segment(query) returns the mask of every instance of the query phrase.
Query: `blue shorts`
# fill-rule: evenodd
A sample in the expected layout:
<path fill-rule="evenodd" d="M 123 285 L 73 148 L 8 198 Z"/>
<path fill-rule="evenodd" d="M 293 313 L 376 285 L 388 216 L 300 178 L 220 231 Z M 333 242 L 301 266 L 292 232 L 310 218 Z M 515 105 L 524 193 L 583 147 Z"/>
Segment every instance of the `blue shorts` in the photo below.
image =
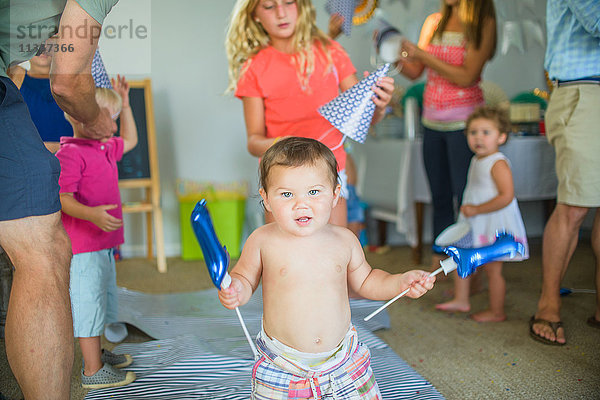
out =
<path fill-rule="evenodd" d="M 74 337 L 93 337 L 102 335 L 105 324 L 112 323 L 117 321 L 118 304 L 117 295 L 115 262 L 112 248 L 98 251 L 77 254 L 72 256 L 70 271 L 70 291 L 74 333 Z"/>
<path fill-rule="evenodd" d="M 58 180 L 60 172 L 60 165 L 58 159 L 46 149 L 32 120 L 27 107 L 18 89 L 8 77 L 0 77 L 0 221 L 17 219 L 32 216 L 48 215 L 56 212 L 61 209 Z"/>
<path fill-rule="evenodd" d="M 364 209 L 360 206 L 360 201 L 356 192 L 356 188 L 352 185 L 348 184 L 347 187 L 348 194 L 347 201 L 347 206 L 348 210 L 347 215 L 348 222 L 364 222 L 365 218 L 364 213 Z"/>

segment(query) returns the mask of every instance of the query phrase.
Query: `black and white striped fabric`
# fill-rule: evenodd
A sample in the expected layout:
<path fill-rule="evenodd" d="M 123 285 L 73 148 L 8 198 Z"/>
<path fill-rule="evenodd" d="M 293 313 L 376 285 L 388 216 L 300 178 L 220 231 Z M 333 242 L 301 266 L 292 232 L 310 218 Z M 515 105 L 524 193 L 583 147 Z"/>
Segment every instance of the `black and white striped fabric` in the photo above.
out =
<path fill-rule="evenodd" d="M 141 343 L 124 343 L 116 347 L 114 352 L 131 354 L 135 362 L 127 369 L 136 372 L 136 381 L 124 387 L 89 391 L 85 400 L 113 399 L 118 400 L 156 399 L 167 400 L 194 399 L 229 400 L 246 400 L 250 398 L 251 385 L 250 380 L 254 360 L 234 311 L 223 308 L 218 301 L 215 290 L 178 294 L 152 295 L 120 289 L 119 295 L 120 307 L 119 319 L 135 326 L 158 340 Z M 371 331 L 389 326 L 389 318 L 384 311 L 366 324 L 361 319 L 383 303 L 364 300 L 351 300 L 353 321 L 361 341 L 369 346 L 372 356 L 372 367 L 384 399 L 443 399 L 440 393 L 401 359 L 380 339 Z M 259 331 L 262 314 L 261 293 L 255 293 L 250 302 L 240 309 L 250 332 L 254 336 Z"/>

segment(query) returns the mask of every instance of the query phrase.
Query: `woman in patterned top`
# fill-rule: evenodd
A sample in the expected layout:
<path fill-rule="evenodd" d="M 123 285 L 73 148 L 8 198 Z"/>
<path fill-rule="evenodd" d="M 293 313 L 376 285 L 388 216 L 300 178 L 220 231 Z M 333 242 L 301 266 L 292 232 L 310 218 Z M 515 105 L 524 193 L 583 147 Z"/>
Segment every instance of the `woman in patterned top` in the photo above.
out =
<path fill-rule="evenodd" d="M 433 208 L 433 237 L 437 237 L 443 229 L 455 222 L 456 205 L 460 205 L 465 186 L 469 162 L 473 154 L 468 147 L 464 132 L 466 119 L 476 108 L 484 104 L 483 92 L 479 85 L 484 64 L 493 57 L 496 47 L 496 20 L 493 0 L 443 0 L 440 12 L 429 15 L 423 25 L 417 45 L 406 40 L 402 42 L 400 65 L 402 74 L 411 79 L 416 79 L 427 69 L 427 78 L 423 100 L 422 123 L 424 127 L 423 156 L 432 196 Z M 434 256 L 433 265 L 437 265 L 439 260 Z"/>

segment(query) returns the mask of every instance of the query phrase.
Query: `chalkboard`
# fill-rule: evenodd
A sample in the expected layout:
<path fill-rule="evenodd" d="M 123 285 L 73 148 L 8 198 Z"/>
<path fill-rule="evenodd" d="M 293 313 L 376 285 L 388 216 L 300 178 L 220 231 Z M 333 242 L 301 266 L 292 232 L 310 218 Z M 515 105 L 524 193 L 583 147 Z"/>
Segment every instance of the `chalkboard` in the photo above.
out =
<path fill-rule="evenodd" d="M 118 164 L 119 179 L 142 179 L 151 177 L 150 164 L 150 155 L 148 143 L 147 108 L 153 106 L 146 104 L 146 98 L 145 93 L 146 87 L 130 87 L 129 98 L 138 134 L 138 142 L 135 148 L 124 154 L 122 159 Z M 120 126 L 120 121 L 117 121 L 117 126 Z"/>

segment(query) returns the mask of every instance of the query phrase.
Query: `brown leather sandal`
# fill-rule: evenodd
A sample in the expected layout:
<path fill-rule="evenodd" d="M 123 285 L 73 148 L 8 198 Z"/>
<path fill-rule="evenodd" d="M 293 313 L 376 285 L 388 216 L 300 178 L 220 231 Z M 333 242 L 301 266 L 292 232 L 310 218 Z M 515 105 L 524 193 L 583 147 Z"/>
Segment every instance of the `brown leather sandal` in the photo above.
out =
<path fill-rule="evenodd" d="M 595 316 L 593 314 L 591 317 L 587 319 L 587 324 L 592 327 L 600 329 L 600 321 L 596 320 Z"/>
<path fill-rule="evenodd" d="M 555 322 L 551 322 L 547 320 L 539 318 L 535 318 L 535 316 L 532 316 L 529 322 L 529 332 L 531 337 L 535 340 L 548 345 L 564 346 L 567 343 L 562 343 L 548 339 L 537 334 L 533 329 L 533 324 L 540 324 L 545 325 L 551 328 L 556 338 L 558 337 L 557 332 L 558 328 L 564 328 L 561 321 Z"/>

